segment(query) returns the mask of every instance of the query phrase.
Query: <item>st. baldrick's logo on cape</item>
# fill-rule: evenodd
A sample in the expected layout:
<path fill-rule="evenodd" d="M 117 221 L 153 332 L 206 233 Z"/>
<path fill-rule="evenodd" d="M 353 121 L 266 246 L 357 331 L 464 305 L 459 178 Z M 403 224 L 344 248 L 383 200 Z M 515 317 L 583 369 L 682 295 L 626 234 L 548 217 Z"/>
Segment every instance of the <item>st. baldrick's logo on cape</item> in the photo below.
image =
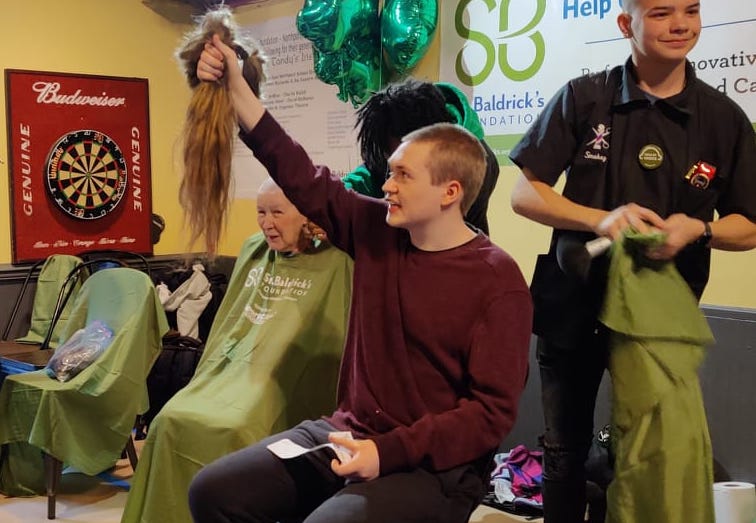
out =
<path fill-rule="evenodd" d="M 13 263 L 38 260 L 55 253 L 74 254 L 92 250 L 111 249 L 151 254 L 151 186 L 147 81 L 143 79 L 6 70 L 9 104 L 9 141 L 12 208 Z"/>

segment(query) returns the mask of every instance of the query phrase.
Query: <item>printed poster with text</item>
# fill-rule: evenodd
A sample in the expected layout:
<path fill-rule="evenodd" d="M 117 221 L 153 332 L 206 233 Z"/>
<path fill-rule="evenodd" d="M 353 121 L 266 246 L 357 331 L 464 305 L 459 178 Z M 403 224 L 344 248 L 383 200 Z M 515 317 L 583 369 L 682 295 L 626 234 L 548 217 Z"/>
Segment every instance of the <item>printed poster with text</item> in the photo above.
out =
<path fill-rule="evenodd" d="M 509 164 L 507 154 L 549 100 L 567 80 L 589 72 L 601 71 L 624 62 L 629 55 L 630 45 L 620 34 L 616 19 L 621 10 L 620 0 L 445 0 L 441 5 L 441 57 L 440 80 L 456 84 L 466 92 L 484 127 L 487 139 L 502 164 Z M 703 4 L 701 12 L 703 29 L 698 43 L 689 56 L 700 78 L 729 96 L 743 108 L 753 123 L 756 119 L 756 0 L 718 0 Z"/>
<path fill-rule="evenodd" d="M 296 28 L 296 20 L 294 16 L 273 19 L 259 24 L 243 27 L 244 31 L 260 44 L 266 57 L 266 80 L 261 87 L 264 105 L 291 136 L 301 144 L 316 164 L 327 165 L 335 174 L 342 176 L 357 167 L 361 162 L 354 129 L 355 118 L 353 106 L 337 99 L 338 88 L 334 85 L 325 84 L 315 75 L 311 42 L 300 35 Z M 267 175 L 265 169 L 254 158 L 244 144 L 236 140 L 232 168 L 236 198 L 255 199 L 258 186 Z"/>

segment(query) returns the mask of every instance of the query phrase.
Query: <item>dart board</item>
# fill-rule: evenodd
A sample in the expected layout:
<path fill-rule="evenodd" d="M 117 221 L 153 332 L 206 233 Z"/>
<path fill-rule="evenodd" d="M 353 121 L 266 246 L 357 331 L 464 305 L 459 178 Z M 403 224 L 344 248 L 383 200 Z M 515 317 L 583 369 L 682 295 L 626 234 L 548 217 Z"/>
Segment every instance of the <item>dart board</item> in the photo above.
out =
<path fill-rule="evenodd" d="M 57 206 L 69 216 L 84 220 L 95 220 L 105 216 L 114 210 L 124 196 L 127 182 L 126 160 L 116 142 L 104 133 L 93 130 L 77 130 L 62 136 L 51 149 L 46 164 L 46 182 L 48 193 Z"/>

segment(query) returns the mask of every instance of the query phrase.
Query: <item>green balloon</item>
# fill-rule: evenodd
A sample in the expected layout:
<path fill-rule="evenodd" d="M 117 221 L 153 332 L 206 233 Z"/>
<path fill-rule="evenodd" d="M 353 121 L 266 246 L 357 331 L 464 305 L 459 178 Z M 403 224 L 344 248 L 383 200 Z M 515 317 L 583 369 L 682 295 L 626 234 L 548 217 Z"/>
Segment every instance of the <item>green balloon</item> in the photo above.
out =
<path fill-rule="evenodd" d="M 381 87 L 381 69 L 372 63 L 365 63 L 358 60 L 351 60 L 349 63 L 349 68 L 345 75 L 345 86 L 349 99 L 354 107 L 360 106 Z"/>
<path fill-rule="evenodd" d="M 321 51 L 335 51 L 341 48 L 350 36 L 364 33 L 366 29 L 364 25 L 366 20 L 371 18 L 378 19 L 378 0 L 306 0 L 303 7 L 298 13 L 296 21 L 298 32 L 311 41 Z"/>
<path fill-rule="evenodd" d="M 321 52 L 313 48 L 314 70 L 316 75 L 325 83 L 339 85 L 338 81 L 343 75 L 343 62 L 342 53 L 338 52 Z"/>
<path fill-rule="evenodd" d="M 431 41 L 436 28 L 438 15 L 437 0 L 386 0 L 381 16 L 382 44 L 390 65 L 400 75 L 405 73 L 414 67 L 424 55 Z"/>
<path fill-rule="evenodd" d="M 337 51 L 325 52 L 314 51 L 314 67 L 315 73 L 324 83 L 336 85 L 339 89 L 337 96 L 340 101 L 351 102 L 353 106 L 357 107 L 363 103 L 376 91 L 381 88 L 381 71 L 380 66 L 376 67 L 372 60 L 362 61 L 357 57 L 350 57 L 348 52 L 344 48 Z"/>
<path fill-rule="evenodd" d="M 306 0 L 297 17 L 297 29 L 302 35 L 313 43 L 313 57 L 316 76 L 326 83 L 337 85 L 339 89 L 338 98 L 358 106 L 383 87 L 391 77 L 402 76 L 414 67 L 424 55 L 431 41 L 437 25 L 438 9 L 436 0 L 385 0 L 383 10 L 379 16 L 379 0 Z"/>
<path fill-rule="evenodd" d="M 338 98 L 343 101 L 350 101 L 356 107 L 365 101 L 370 95 L 381 88 L 381 70 L 382 62 L 380 44 L 380 18 L 378 12 L 378 0 L 363 0 L 323 1 L 307 0 L 297 17 L 297 28 L 302 35 L 313 43 L 313 57 L 315 73 L 325 83 L 337 85 L 339 89 Z"/>

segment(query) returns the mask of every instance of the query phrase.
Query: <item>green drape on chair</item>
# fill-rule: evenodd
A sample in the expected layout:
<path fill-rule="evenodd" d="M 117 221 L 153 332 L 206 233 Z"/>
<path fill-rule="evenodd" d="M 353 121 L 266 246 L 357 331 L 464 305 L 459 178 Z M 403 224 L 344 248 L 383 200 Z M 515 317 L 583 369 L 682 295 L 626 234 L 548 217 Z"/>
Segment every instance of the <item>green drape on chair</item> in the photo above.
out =
<path fill-rule="evenodd" d="M 295 425 L 300 421 L 330 414 L 335 406 L 338 371 L 342 354 L 351 294 L 352 259 L 332 246 L 311 255 L 302 253 L 289 257 L 270 251 L 261 233 L 248 239 L 240 252 L 222 304 L 216 315 L 203 356 L 192 381 L 166 404 L 150 426 L 124 512 L 121 523 L 185 523 L 191 521 L 188 505 L 188 486 L 195 474 L 205 465 L 224 455 Z"/>
<path fill-rule="evenodd" d="M 168 329 L 167 321 L 151 281 L 146 274 L 132 269 L 116 268 L 102 270 L 90 276 L 82 286 L 72 307 L 69 322 L 61 337 L 64 341 L 77 330 L 96 320 L 102 321 L 114 331 L 113 342 L 91 365 L 69 381 L 61 383 L 47 375 L 44 370 L 11 376 L 5 380 L 0 391 L 0 443 L 3 447 L 0 469 L 0 491 L 8 495 L 35 495 L 44 493 L 43 451 L 87 474 L 94 475 L 113 466 L 119 458 L 134 425 L 136 415 L 148 409 L 146 377 L 160 350 L 162 336 Z"/>
<path fill-rule="evenodd" d="M 714 523 L 712 453 L 697 371 L 705 355 L 704 346 L 713 342 L 713 336 L 694 296 L 672 262 L 653 262 L 644 256 L 645 249 L 664 242 L 662 235 L 629 233 L 612 247 L 606 299 L 600 319 L 612 332 L 609 366 L 613 385 L 612 419 L 615 460 L 615 477 L 608 490 L 607 523 Z"/>
<path fill-rule="evenodd" d="M 79 257 L 68 255 L 50 255 L 42 266 L 37 281 L 29 330 L 25 336 L 16 339 L 17 342 L 36 344 L 41 344 L 47 334 L 60 290 L 67 276 L 74 268 L 83 262 Z M 74 301 L 71 297 L 61 312 L 50 340 L 50 348 L 57 347 L 60 334 L 65 331 Z M 73 285 L 71 296 L 75 296 L 80 286 L 78 279 Z"/>

